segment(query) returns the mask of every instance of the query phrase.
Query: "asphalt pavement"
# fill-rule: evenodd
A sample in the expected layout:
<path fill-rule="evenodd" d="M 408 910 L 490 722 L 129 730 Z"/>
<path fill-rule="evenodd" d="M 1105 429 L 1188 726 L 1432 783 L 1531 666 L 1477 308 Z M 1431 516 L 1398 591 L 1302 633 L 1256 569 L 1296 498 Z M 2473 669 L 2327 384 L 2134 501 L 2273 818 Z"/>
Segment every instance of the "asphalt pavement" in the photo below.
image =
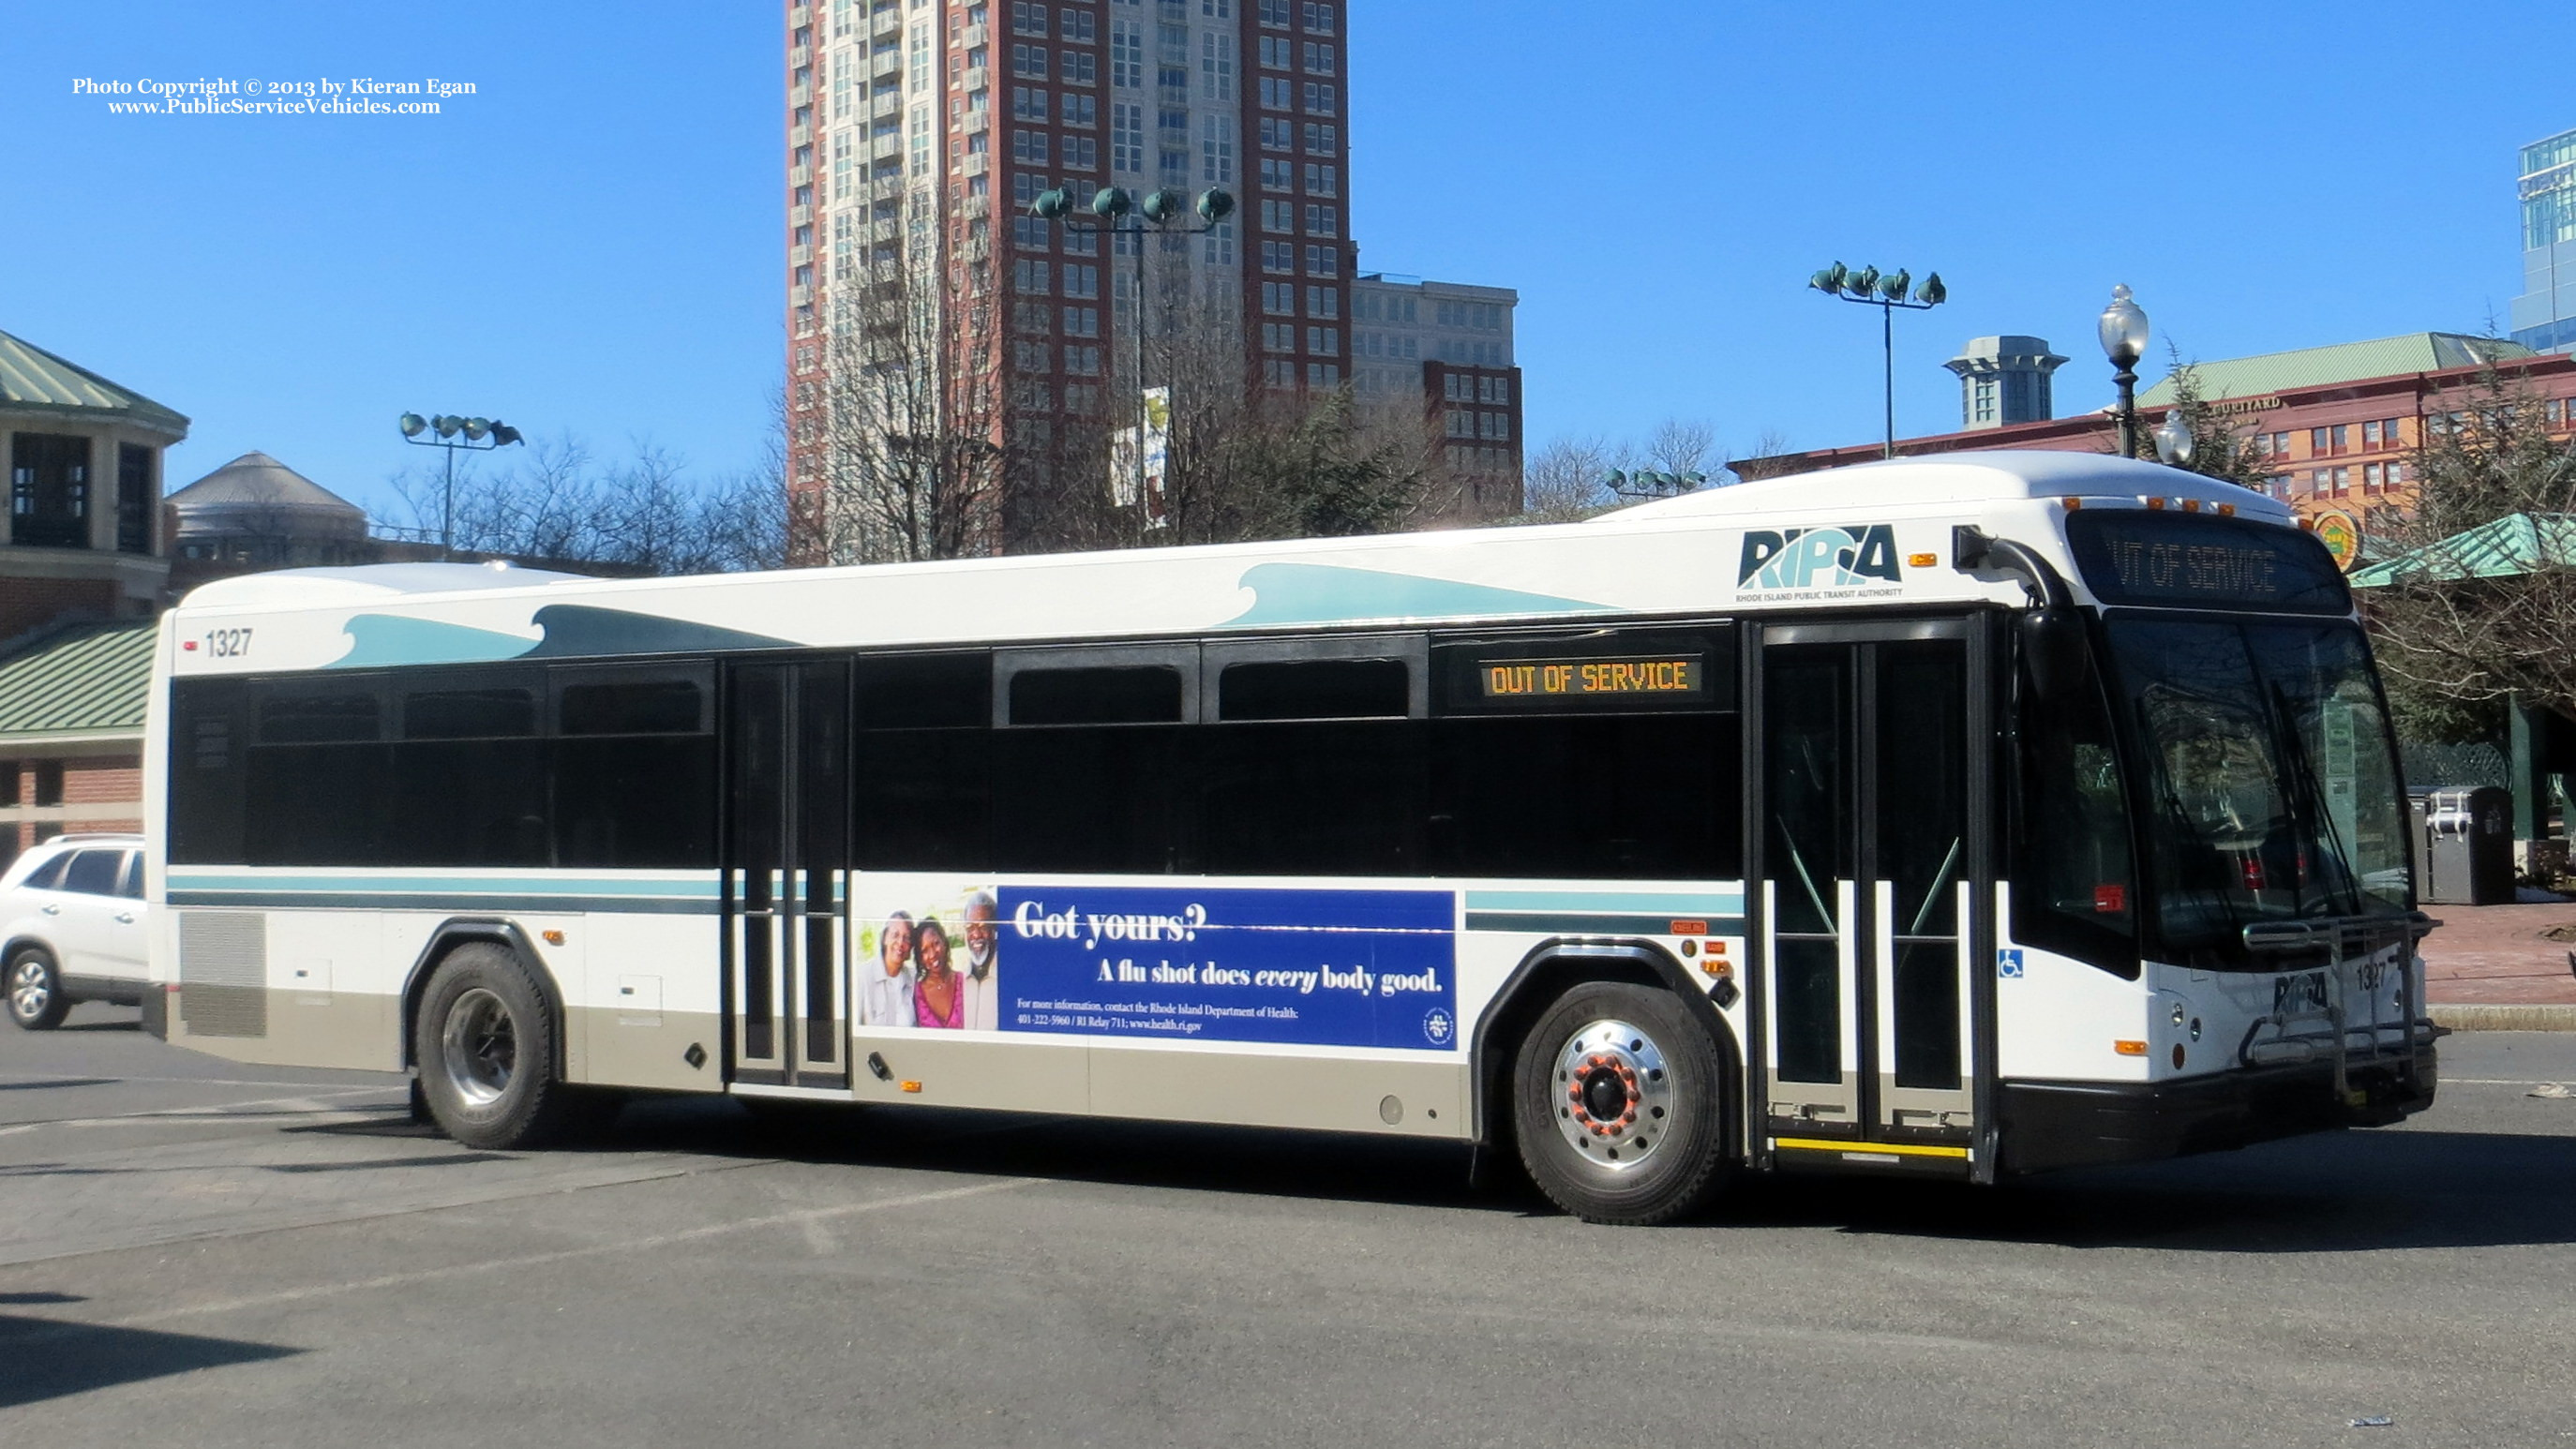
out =
<path fill-rule="evenodd" d="M 397 1077 L 232 1066 L 148 1039 L 124 1011 L 86 1006 L 56 1035 L 0 1032 L 0 1445 L 494 1445 L 1521 1445 L 2560 1445 L 2576 1438 L 2576 1096 L 2531 1095 L 2576 1080 L 2576 1035 L 2477 1033 L 2445 1041 L 2442 1101 L 2410 1125 L 1988 1189 L 1846 1178 L 1745 1183 L 1702 1223 L 1660 1230 L 1597 1229 L 1551 1214 L 1524 1188 L 1470 1188 L 1466 1153 L 1444 1145 L 899 1109 L 771 1123 L 720 1100 L 637 1104 L 598 1142 L 546 1154 L 470 1152 L 409 1123 Z"/>

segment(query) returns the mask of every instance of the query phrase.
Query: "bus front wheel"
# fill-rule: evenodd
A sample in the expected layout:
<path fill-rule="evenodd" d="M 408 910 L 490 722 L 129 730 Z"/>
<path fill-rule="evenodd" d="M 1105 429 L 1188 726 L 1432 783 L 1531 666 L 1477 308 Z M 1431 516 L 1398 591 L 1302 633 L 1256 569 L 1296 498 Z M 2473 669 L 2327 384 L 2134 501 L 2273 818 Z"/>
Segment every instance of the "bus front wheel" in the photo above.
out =
<path fill-rule="evenodd" d="M 439 1128 L 461 1144 L 486 1151 L 533 1147 L 559 1136 L 582 1115 L 578 1089 L 559 1080 L 552 1013 L 540 988 L 514 952 L 496 944 L 476 942 L 460 946 L 445 958 L 431 981 L 415 1025 L 414 1058 L 429 1111 Z"/>
<path fill-rule="evenodd" d="M 1721 1056 L 1708 1034 L 1669 991 L 1625 982 L 1586 982 L 1571 988 L 1550 1005 L 1522 1040 L 1515 1062 L 1513 1119 L 1520 1155 L 1533 1180 L 1558 1207 L 1591 1223 L 1650 1226 L 1682 1218 L 1702 1207 L 1721 1185 L 1726 1165 L 1723 1101 L 1726 1086 Z"/>

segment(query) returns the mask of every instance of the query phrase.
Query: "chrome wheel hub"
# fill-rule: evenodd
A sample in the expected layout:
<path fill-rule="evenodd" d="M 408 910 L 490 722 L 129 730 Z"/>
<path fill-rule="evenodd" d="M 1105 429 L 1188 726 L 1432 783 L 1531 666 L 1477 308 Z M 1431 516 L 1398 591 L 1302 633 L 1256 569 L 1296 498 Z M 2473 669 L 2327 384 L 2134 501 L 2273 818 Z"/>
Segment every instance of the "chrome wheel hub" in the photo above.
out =
<path fill-rule="evenodd" d="M 11 972 L 9 985 L 11 1010 L 21 1019 L 31 1021 L 42 1015 L 50 1004 L 52 989 L 49 974 L 42 963 L 32 958 L 20 962 Z"/>
<path fill-rule="evenodd" d="M 1577 1153 L 1601 1167 L 1616 1171 L 1632 1170 L 1652 1156 L 1667 1131 L 1677 1125 L 1672 1114 L 1676 1100 L 1665 1054 L 1644 1030 L 1624 1021 L 1601 1019 L 1576 1031 L 1557 1055 L 1551 1086 L 1557 1130 Z"/>
<path fill-rule="evenodd" d="M 515 1023 L 505 1004 L 491 991 L 478 987 L 463 993 L 449 1008 L 442 1033 L 442 1067 L 450 1085 L 467 1104 L 478 1107 L 490 1106 L 507 1091 L 516 1065 Z"/>

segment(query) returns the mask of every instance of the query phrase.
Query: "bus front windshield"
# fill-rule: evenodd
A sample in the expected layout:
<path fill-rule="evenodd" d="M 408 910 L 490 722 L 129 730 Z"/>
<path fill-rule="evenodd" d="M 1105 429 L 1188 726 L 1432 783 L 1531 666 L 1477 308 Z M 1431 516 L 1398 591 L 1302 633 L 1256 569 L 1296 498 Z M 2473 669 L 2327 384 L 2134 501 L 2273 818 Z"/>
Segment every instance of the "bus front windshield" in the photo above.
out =
<path fill-rule="evenodd" d="M 2249 922 L 2403 912 L 2411 906 L 2404 805 L 2389 730 L 2361 632 L 2347 620 L 2318 623 L 2115 619 L 2106 625 L 2124 728 L 2131 741 L 2146 876 L 2151 886 L 2151 952 L 2194 965 L 2247 965 L 2240 932 Z"/>

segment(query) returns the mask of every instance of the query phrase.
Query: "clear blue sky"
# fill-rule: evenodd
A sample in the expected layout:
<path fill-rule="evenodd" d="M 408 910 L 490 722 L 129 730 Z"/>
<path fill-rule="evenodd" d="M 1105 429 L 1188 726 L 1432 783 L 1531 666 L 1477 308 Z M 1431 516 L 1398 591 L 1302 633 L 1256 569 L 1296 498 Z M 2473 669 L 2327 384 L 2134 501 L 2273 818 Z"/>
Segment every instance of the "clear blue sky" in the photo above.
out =
<path fill-rule="evenodd" d="M 2090 324 L 2114 281 L 2132 284 L 2164 338 L 2205 360 L 2426 329 L 2480 330 L 2519 285 L 2512 147 L 2576 122 L 2562 58 L 2576 52 L 2576 6 L 2516 3 L 2026 6 L 2009 27 L 1962 26 L 1957 6 L 1353 0 L 1353 223 L 1366 267 L 1517 287 L 1530 436 L 1641 434 L 1666 415 L 1706 418 L 1736 451 L 1773 432 L 1797 447 L 1868 441 L 1878 430 L 1877 318 L 1800 289 L 1829 260 L 1942 272 L 1952 304 L 1898 321 L 1899 429 L 1924 433 L 1956 425 L 1955 383 L 1936 365 L 1973 334 L 2031 331 L 2073 358 L 2058 386 L 2062 413 L 2108 401 Z M 756 459 L 780 362 L 780 7 L 757 0 L 628 0 L 616 5 L 134 0 L 112 6 L 14 6 L 0 50 L 0 113 L 12 193 L 0 241 L 0 326 L 189 413 L 196 428 L 168 468 L 174 486 L 255 447 L 366 503 L 415 458 L 390 428 L 401 410 L 493 412 L 538 434 L 570 430 L 610 453 L 649 436 L 712 476 Z M 434 118 L 112 116 L 75 78 L 461 78 L 479 87 Z"/>

